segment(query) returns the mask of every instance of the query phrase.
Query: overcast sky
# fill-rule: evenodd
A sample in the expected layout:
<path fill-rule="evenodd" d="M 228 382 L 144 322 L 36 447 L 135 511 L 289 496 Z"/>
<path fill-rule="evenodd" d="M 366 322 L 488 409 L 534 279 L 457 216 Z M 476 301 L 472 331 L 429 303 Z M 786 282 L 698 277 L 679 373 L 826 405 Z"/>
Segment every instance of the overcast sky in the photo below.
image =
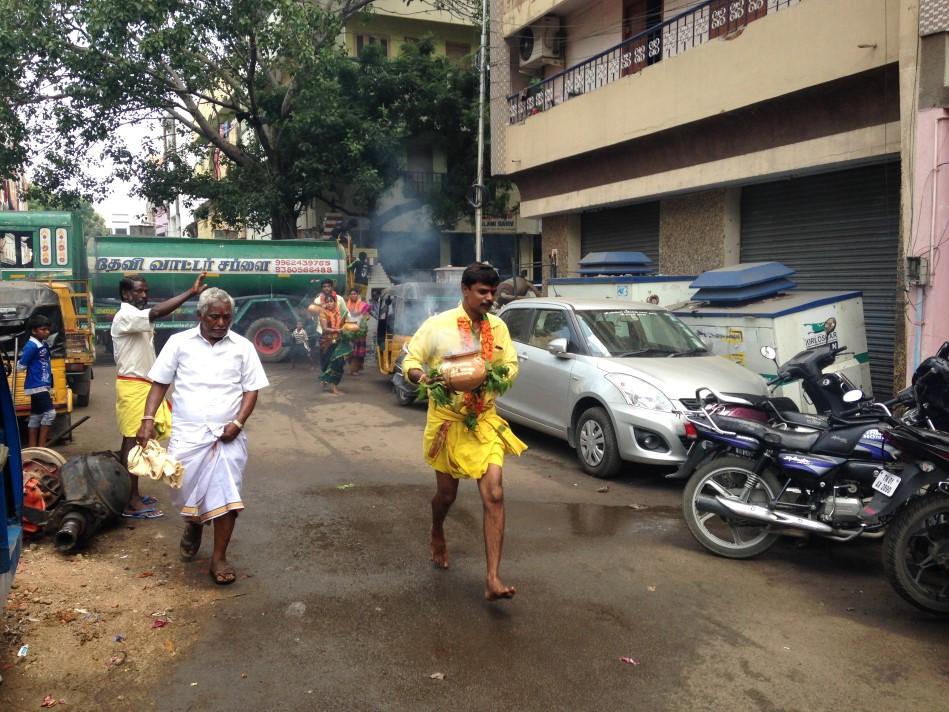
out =
<path fill-rule="evenodd" d="M 94 207 L 105 219 L 108 225 L 112 227 L 114 215 L 127 215 L 129 223 L 138 224 L 145 211 L 145 201 L 132 194 L 133 185 L 115 179 L 112 184 L 108 195 L 102 200 L 94 203 Z M 129 150 L 137 155 L 141 152 L 144 139 L 151 136 L 156 138 L 160 136 L 160 124 L 157 120 L 132 125 L 122 126 L 119 130 L 120 135 L 126 140 Z M 113 171 L 112 166 L 95 166 L 91 172 L 97 177 L 108 178 Z"/>

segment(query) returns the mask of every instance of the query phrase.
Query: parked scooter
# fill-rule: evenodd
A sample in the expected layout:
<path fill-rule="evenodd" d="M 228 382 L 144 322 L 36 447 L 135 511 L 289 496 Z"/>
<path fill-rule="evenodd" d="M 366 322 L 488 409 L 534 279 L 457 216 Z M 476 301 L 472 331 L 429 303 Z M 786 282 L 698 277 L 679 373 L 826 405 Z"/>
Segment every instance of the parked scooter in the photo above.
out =
<path fill-rule="evenodd" d="M 790 398 L 737 393 L 721 393 L 710 388 L 700 389 L 696 396 L 697 408 L 705 408 L 714 404 L 716 414 L 750 420 L 779 429 L 807 432 L 827 430 L 830 426 L 829 416 L 840 416 L 854 410 L 854 404 L 846 402 L 845 395 L 858 389 L 842 372 L 826 373 L 822 372 L 834 363 L 837 356 L 846 351 L 846 347 L 823 345 L 798 353 L 778 368 L 776 377 L 767 384 L 772 393 L 776 388 L 800 380 L 805 393 L 821 415 L 801 413 Z M 698 466 L 713 455 L 710 441 L 701 439 L 690 450 L 686 459 L 677 471 L 667 476 L 668 479 L 688 479 Z M 765 346 L 761 349 L 762 356 L 775 362 L 776 353 L 773 347 Z M 907 389 L 899 397 L 911 400 L 911 389 Z"/>
<path fill-rule="evenodd" d="M 862 535 L 886 533 L 884 560 L 886 573 L 894 588 L 912 604 L 930 612 L 949 614 L 949 436 L 934 429 L 920 428 L 910 418 L 894 418 L 887 404 L 864 402 L 860 391 L 852 391 L 845 399 L 851 409 L 829 417 L 827 429 L 805 432 L 774 428 L 760 422 L 721 414 L 722 405 L 713 402 L 687 415 L 697 432 L 705 462 L 692 472 L 683 494 L 683 515 L 692 534 L 706 549 L 729 558 L 750 558 L 770 548 L 784 530 L 798 530 L 846 542 Z M 913 390 L 920 413 L 949 418 L 949 361 L 929 358 L 916 372 Z"/>

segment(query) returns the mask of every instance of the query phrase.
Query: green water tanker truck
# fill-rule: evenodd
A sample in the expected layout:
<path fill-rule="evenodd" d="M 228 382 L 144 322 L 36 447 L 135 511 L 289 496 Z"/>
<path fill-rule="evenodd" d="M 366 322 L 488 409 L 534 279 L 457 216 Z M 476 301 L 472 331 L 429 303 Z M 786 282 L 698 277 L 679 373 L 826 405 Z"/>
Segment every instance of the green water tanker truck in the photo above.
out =
<path fill-rule="evenodd" d="M 346 287 L 346 253 L 335 240 L 227 240 L 162 237 L 113 236 L 84 238 L 79 217 L 67 212 L 0 212 L 0 280 L 87 280 L 93 298 L 96 334 L 100 342 L 111 348 L 109 333 L 111 320 L 120 305 L 119 282 L 126 275 L 141 275 L 148 280 L 152 302 L 178 294 L 190 287 L 199 272 L 207 272 L 206 284 L 226 290 L 235 300 L 233 329 L 251 339 L 264 362 L 282 361 L 290 351 L 290 331 L 324 278 L 334 280 L 340 290 Z M 171 333 L 195 326 L 194 299 L 168 318 L 155 322 L 157 349 Z"/>
<path fill-rule="evenodd" d="M 119 283 L 124 275 L 143 275 L 148 281 L 152 301 L 164 299 L 187 290 L 199 272 L 207 272 L 206 284 L 226 290 L 235 300 L 233 329 L 253 342 L 262 360 L 269 362 L 284 360 L 290 349 L 290 332 L 306 303 L 319 288 L 319 281 L 330 278 L 344 289 L 346 272 L 345 253 L 335 241 L 298 240 L 211 240 L 183 238 L 110 236 L 90 238 L 86 244 L 88 271 L 94 297 L 97 325 L 103 341 L 107 343 L 111 318 L 119 306 Z M 157 342 L 162 343 L 170 333 L 194 326 L 196 301 L 191 301 L 167 319 L 155 322 Z"/>

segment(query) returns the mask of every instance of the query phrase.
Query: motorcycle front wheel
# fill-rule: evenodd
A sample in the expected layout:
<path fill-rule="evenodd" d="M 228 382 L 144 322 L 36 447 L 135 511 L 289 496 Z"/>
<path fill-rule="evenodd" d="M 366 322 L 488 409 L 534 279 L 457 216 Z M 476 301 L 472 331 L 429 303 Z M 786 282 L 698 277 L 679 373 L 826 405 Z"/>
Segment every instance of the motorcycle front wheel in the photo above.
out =
<path fill-rule="evenodd" d="M 746 458 L 730 455 L 716 458 L 697 470 L 688 481 L 683 494 L 683 514 L 688 527 L 694 537 L 702 546 L 723 557 L 739 559 L 754 557 L 764 552 L 774 544 L 779 535 L 770 531 L 769 525 L 745 521 L 699 510 L 695 503 L 700 496 L 719 497 L 740 501 L 747 482 L 753 475 L 753 462 Z M 781 489 L 773 472 L 765 470 L 750 493 L 747 503 L 765 506 Z"/>
<path fill-rule="evenodd" d="M 908 602 L 921 609 L 931 613 L 949 615 L 949 496 L 939 492 L 921 498 L 908 505 L 895 517 L 887 531 L 883 552 L 885 573 L 893 588 Z"/>

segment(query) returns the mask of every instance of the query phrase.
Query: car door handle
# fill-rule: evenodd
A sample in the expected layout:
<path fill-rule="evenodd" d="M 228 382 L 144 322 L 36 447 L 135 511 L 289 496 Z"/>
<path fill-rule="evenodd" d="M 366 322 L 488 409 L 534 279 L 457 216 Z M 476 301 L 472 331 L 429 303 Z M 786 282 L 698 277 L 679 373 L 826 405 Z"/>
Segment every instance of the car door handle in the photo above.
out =
<path fill-rule="evenodd" d="M 518 354 L 517 358 L 518 358 L 519 361 L 525 361 L 529 360 L 529 357 L 525 354 Z"/>

